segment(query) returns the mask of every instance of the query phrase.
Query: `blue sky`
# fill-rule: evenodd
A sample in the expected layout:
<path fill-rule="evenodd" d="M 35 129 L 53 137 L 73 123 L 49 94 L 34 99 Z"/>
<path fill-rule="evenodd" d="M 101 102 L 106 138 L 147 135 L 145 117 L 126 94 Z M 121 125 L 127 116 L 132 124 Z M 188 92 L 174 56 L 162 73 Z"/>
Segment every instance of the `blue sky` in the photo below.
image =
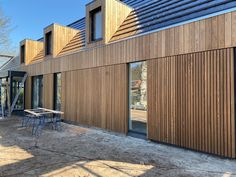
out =
<path fill-rule="evenodd" d="M 17 47 L 20 41 L 26 38 L 37 40 L 38 38 L 42 37 L 43 33 L 43 28 L 53 23 L 57 23 L 62 25 L 66 25 L 81 18 L 85 16 L 85 5 L 92 0 L 0 0 L 0 5 L 5 15 L 11 18 L 11 24 L 13 28 L 10 38 L 13 45 L 11 46 Z"/>

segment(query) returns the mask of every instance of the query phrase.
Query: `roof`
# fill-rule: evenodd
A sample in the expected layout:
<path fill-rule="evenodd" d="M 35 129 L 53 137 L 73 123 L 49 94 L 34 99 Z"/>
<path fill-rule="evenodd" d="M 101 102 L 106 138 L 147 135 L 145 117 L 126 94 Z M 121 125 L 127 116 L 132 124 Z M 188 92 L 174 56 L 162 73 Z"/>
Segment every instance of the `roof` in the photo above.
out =
<path fill-rule="evenodd" d="M 110 41 L 111 42 L 123 39 L 130 37 L 155 31 L 161 29 L 165 28 L 199 18 L 207 16 L 221 12 L 231 9 L 236 8 L 236 1 L 230 0 L 121 0 L 121 1 L 134 9 L 128 16 L 113 36 Z M 67 45 L 63 48 L 59 54 L 59 56 L 69 52 L 77 51 L 85 47 L 85 35 L 86 23 L 85 18 L 82 18 L 66 26 L 79 30 L 79 31 Z M 44 57 L 43 50 L 33 59 L 38 61 Z M 43 38 L 42 38 L 37 41 L 43 41 Z M 12 59 L 11 62 L 16 62 Z"/>
<path fill-rule="evenodd" d="M 20 64 L 20 60 L 18 55 L 17 57 L 13 57 L 9 60 L 3 65 L 0 67 L 0 78 L 5 77 L 9 76 L 8 75 L 8 71 L 10 70 L 13 70 L 17 68 Z"/>
<path fill-rule="evenodd" d="M 176 24 L 194 19 L 201 17 L 221 11 L 236 7 L 236 1 L 230 0 L 170 0 L 139 0 L 135 1 L 129 0 L 124 0 L 124 2 L 133 7 L 134 11 L 130 14 L 114 35 L 112 41 L 139 34 L 148 32 Z"/>
<path fill-rule="evenodd" d="M 121 1 L 134 9 L 120 27 L 114 35 L 111 41 L 113 41 L 140 34 L 153 31 L 162 28 L 201 17 L 236 7 L 236 1 L 230 0 L 169 0 L 123 0 Z M 83 18 L 67 26 L 69 27 L 81 30 L 82 36 L 85 37 L 85 18 Z M 84 43 L 85 46 L 85 40 Z"/>
<path fill-rule="evenodd" d="M 12 58 L 13 58 L 13 56 L 3 55 L 0 54 L 0 68 L 7 62 Z"/>

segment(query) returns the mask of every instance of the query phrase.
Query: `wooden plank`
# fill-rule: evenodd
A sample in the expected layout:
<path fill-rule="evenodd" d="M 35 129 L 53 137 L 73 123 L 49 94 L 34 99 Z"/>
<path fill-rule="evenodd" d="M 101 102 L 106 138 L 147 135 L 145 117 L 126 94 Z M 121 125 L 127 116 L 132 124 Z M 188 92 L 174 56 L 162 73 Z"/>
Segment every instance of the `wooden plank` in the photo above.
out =
<path fill-rule="evenodd" d="M 228 157 L 235 157 L 235 142 L 232 142 L 232 137 L 236 127 L 231 123 L 235 121 L 232 115 L 234 113 L 231 94 L 235 94 L 232 91 L 232 80 L 229 79 L 233 77 L 230 61 L 232 60 L 230 53 L 234 49 L 222 49 L 212 51 L 155 59 L 148 61 L 148 94 L 152 94 L 148 98 L 148 116 L 149 128 L 148 130 L 149 138 L 158 141 L 178 145 L 180 146 Z M 176 58 L 176 64 L 173 64 Z M 173 111 L 176 107 L 176 113 Z M 174 71 L 176 76 L 173 76 Z"/>
<path fill-rule="evenodd" d="M 53 102 L 54 90 L 53 86 L 54 88 L 54 80 L 53 76 L 55 75 L 51 74 L 48 74 L 43 76 L 43 107 L 50 109 L 53 109 L 54 104 Z"/>
<path fill-rule="evenodd" d="M 125 63 L 124 65 L 119 65 L 107 67 L 103 67 L 92 69 L 81 70 L 69 72 L 66 72 L 66 91 L 64 99 L 66 104 L 65 109 L 65 119 L 70 121 L 88 125 L 93 126 L 100 127 L 118 132 L 126 133 L 128 120 L 127 116 L 127 91 L 124 89 L 127 88 L 127 71 Z M 96 98 L 102 98 L 100 99 L 94 99 Z"/>
<path fill-rule="evenodd" d="M 227 13 L 226 15 L 225 13 L 225 47 L 229 47 L 232 46 L 232 38 L 231 40 L 232 36 L 232 15 L 231 13 Z"/>
<path fill-rule="evenodd" d="M 53 56 L 58 59 L 54 61 L 49 61 L 54 57 L 47 57 L 47 60 L 43 59 L 35 63 L 30 64 L 26 66 L 22 66 L 22 69 L 26 71 L 31 75 L 38 75 L 81 69 L 86 69 L 100 66 L 104 66 L 116 64 L 153 59 L 160 57 L 165 57 L 175 55 L 198 52 L 220 48 L 231 47 L 236 46 L 236 37 L 235 33 L 236 25 L 236 15 L 235 11 L 230 13 L 224 14 L 214 17 L 205 19 L 191 23 L 163 30 L 142 36 L 138 36 L 130 39 L 126 39 L 114 43 L 110 43 L 94 48 L 90 47 L 86 49 L 74 51 L 62 56 Z M 41 64 L 45 62 L 45 66 Z"/>
<path fill-rule="evenodd" d="M 31 96 L 32 92 L 32 88 L 31 90 L 32 86 L 32 77 L 29 76 L 26 80 L 25 87 L 25 107 L 26 109 L 30 109 L 31 107 L 31 98 L 32 94 Z"/>
<path fill-rule="evenodd" d="M 231 143 L 232 149 L 231 147 L 232 158 L 235 158 L 236 156 L 236 142 L 235 119 L 235 61 L 235 53 L 234 49 L 230 49 L 230 65 L 231 69 L 230 78 L 230 84 L 231 104 L 231 117 L 230 121 L 231 129 Z"/>

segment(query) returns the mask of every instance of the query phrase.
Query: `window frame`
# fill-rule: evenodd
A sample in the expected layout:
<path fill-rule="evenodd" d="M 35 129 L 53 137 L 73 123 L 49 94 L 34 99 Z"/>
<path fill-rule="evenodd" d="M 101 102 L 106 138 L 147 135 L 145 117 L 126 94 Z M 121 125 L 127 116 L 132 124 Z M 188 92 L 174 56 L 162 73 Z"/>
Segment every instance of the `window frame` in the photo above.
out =
<path fill-rule="evenodd" d="M 45 36 L 45 56 L 50 55 L 52 55 L 52 31 L 50 31 L 46 33 Z"/>
<path fill-rule="evenodd" d="M 90 30 L 91 28 L 90 33 L 90 41 L 93 42 L 99 41 L 103 40 L 103 30 L 102 25 L 103 21 L 102 16 L 102 10 L 101 6 L 99 7 L 98 7 L 95 9 L 91 11 L 90 12 Z M 96 25 L 95 16 L 97 13 L 101 13 L 101 30 L 100 28 L 101 32 L 101 37 L 97 38 L 96 37 Z"/>

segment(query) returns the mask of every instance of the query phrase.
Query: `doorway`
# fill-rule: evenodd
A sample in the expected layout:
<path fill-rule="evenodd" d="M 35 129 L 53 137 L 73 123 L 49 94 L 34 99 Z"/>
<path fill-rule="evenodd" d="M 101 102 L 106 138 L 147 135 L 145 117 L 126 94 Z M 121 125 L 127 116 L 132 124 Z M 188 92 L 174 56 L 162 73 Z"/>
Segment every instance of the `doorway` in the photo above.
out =
<path fill-rule="evenodd" d="M 33 109 L 41 107 L 43 107 L 43 76 L 41 75 L 37 76 L 33 76 L 32 81 L 32 107 Z"/>
<path fill-rule="evenodd" d="M 129 131 L 131 132 L 138 133 L 146 135 L 147 133 L 147 66 L 146 61 L 142 61 L 144 62 L 140 62 L 130 63 L 129 66 Z"/>
<path fill-rule="evenodd" d="M 22 83 L 22 77 L 13 76 L 11 80 L 11 102 L 12 104 L 15 98 L 19 91 L 19 96 L 16 103 L 14 107 L 14 111 L 23 111 L 24 109 L 24 83 Z"/>

